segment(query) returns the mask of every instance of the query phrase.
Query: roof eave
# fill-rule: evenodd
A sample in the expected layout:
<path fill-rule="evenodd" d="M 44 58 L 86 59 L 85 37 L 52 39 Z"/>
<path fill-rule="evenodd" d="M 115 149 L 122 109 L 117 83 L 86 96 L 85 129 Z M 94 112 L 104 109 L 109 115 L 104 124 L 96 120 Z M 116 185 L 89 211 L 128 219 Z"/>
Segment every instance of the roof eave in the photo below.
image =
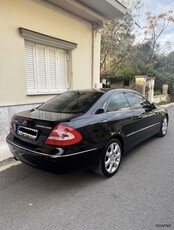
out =
<path fill-rule="evenodd" d="M 89 1 L 81 0 L 41 0 L 48 3 L 61 8 L 67 11 L 96 25 L 102 27 L 105 23 L 105 22 L 109 20 L 113 20 L 114 18 L 121 17 L 126 13 L 126 9 L 122 4 L 115 0 L 100 0 L 100 5 L 99 7 L 96 1 L 97 0 L 87 0 Z"/>

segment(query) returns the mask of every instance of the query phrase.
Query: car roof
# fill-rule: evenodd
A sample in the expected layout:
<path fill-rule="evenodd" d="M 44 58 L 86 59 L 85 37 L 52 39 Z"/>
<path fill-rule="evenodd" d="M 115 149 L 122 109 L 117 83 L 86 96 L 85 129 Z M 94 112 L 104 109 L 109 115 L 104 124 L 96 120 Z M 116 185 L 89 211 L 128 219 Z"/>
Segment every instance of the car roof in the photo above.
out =
<path fill-rule="evenodd" d="M 110 92 L 115 92 L 113 91 L 118 92 L 129 92 L 127 91 L 133 92 L 137 92 L 135 90 L 122 88 L 111 89 L 109 88 L 101 88 L 95 89 L 97 88 L 94 88 L 90 89 L 80 89 L 70 90 L 76 92 L 76 91 L 79 92 L 77 91 L 82 92 L 105 92 L 103 93 Z"/>
<path fill-rule="evenodd" d="M 121 92 L 137 92 L 135 90 L 122 88 L 117 88 L 115 89 L 111 89 L 107 90 L 105 89 L 101 89 L 101 91 L 106 92 L 112 92 L 110 93 L 116 92 L 120 93 Z"/>
<path fill-rule="evenodd" d="M 91 89 L 85 89 L 73 90 L 71 91 L 78 92 L 96 92 L 109 93 L 113 94 L 113 93 L 128 92 L 133 92 L 135 93 L 136 91 L 131 89 L 119 88 L 113 89 L 107 88 L 103 88 L 97 89 L 93 88 Z"/>

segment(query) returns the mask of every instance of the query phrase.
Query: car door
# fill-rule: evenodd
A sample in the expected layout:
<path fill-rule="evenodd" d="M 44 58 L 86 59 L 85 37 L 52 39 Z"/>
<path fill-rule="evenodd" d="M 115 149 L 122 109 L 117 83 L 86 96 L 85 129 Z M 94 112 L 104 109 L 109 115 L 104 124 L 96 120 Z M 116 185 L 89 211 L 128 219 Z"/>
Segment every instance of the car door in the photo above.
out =
<path fill-rule="evenodd" d="M 113 96 L 109 101 L 106 107 L 106 111 L 105 115 L 107 122 L 108 129 L 109 129 L 112 135 L 118 134 L 116 135 L 121 135 L 124 140 L 125 148 L 125 150 L 130 148 L 134 145 L 133 144 L 135 137 L 134 135 L 130 135 L 130 134 L 135 133 L 135 128 L 136 130 L 135 123 L 135 118 L 134 114 L 127 101 L 123 93 L 118 93 L 114 95 Z"/>
<path fill-rule="evenodd" d="M 154 135 L 159 128 L 160 122 L 160 118 L 148 100 L 147 100 L 141 95 L 137 93 L 133 93 L 129 92 L 127 93 L 125 93 L 126 99 L 127 97 L 128 102 L 131 107 L 133 111 L 135 116 L 134 116 L 136 127 L 136 142 L 138 143 Z"/>

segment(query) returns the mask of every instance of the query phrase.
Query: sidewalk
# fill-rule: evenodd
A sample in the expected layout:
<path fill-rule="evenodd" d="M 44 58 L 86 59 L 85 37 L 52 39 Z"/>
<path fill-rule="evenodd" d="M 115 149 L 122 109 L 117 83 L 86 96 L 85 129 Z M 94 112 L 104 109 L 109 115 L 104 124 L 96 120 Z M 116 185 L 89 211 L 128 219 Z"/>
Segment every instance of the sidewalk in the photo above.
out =
<path fill-rule="evenodd" d="M 10 162 L 10 163 L 14 161 L 15 162 L 16 162 L 13 158 L 13 156 L 9 150 L 7 144 L 5 143 L 1 146 L 0 147 L 0 166 L 4 165 Z M 163 105 L 161 106 L 167 108 L 169 107 L 173 107 L 174 105 L 174 101 L 173 103 L 165 104 L 167 105 Z"/>
<path fill-rule="evenodd" d="M 7 144 L 5 143 L 1 145 L 0 148 L 0 166 L 4 166 L 5 164 L 10 163 L 14 161 L 15 162 L 14 158 L 13 160 L 13 156 L 12 154 L 8 148 Z"/>

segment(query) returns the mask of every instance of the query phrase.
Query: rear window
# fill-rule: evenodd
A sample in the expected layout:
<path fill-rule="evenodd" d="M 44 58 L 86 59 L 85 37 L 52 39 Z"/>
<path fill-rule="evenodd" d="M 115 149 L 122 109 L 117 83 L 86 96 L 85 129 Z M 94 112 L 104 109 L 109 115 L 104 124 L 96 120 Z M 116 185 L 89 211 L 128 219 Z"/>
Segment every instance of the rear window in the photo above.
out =
<path fill-rule="evenodd" d="M 103 92 L 91 91 L 69 91 L 53 98 L 50 100 L 46 102 L 37 108 L 39 110 L 52 112 L 61 113 L 83 113 L 90 109 L 93 104 L 103 95 Z"/>

